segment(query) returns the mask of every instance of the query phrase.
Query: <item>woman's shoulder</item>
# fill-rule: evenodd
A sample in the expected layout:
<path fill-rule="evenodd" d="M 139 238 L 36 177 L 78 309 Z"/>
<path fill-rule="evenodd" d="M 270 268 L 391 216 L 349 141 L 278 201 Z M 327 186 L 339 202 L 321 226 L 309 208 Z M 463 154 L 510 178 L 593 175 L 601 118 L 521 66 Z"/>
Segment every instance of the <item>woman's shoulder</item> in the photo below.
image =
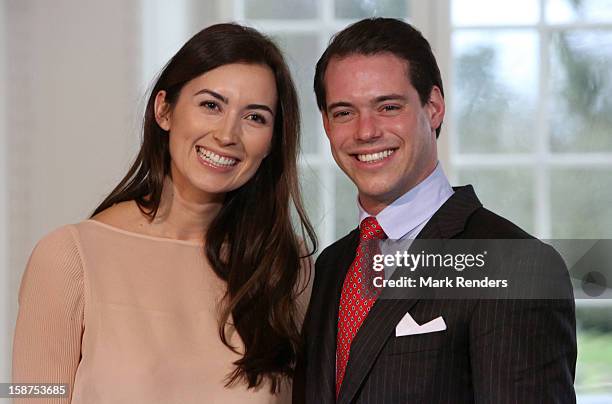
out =
<path fill-rule="evenodd" d="M 77 233 L 76 224 L 66 224 L 51 231 L 41 238 L 34 247 L 32 255 L 41 255 L 45 256 L 49 255 L 56 256 L 63 252 L 75 251 L 78 243 L 78 238 Z"/>
<path fill-rule="evenodd" d="M 83 273 L 83 263 L 81 251 L 78 239 L 78 233 L 75 225 L 71 224 L 62 226 L 50 232 L 40 239 L 33 249 L 29 258 L 27 266 L 22 278 L 22 285 L 20 289 L 20 302 L 24 294 L 28 295 L 29 285 L 49 285 L 64 284 L 69 280 L 73 281 L 82 279 Z"/>
<path fill-rule="evenodd" d="M 73 261 L 82 259 L 82 238 L 87 229 L 94 221 L 109 226 L 120 228 L 133 225 L 136 221 L 136 216 L 132 210 L 139 210 L 134 202 L 123 202 L 109 208 L 90 219 L 72 224 L 66 224 L 51 231 L 44 236 L 38 241 L 33 250 L 30 259 L 32 260 L 49 262 L 54 261 Z"/>

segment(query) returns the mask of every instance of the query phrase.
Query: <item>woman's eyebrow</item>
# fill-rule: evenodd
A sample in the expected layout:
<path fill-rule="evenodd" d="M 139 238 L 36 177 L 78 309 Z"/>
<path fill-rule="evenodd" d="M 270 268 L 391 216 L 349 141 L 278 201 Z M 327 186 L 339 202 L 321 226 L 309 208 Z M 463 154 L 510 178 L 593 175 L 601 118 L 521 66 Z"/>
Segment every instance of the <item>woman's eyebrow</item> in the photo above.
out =
<path fill-rule="evenodd" d="M 248 105 L 247 105 L 246 109 L 258 109 L 268 111 L 273 117 L 274 115 L 274 114 L 271 108 L 268 106 L 264 104 L 250 104 Z"/>
<path fill-rule="evenodd" d="M 202 89 L 194 94 L 194 96 L 196 96 L 202 94 L 208 94 L 221 101 L 226 104 L 228 103 L 228 98 L 214 91 L 207 89 Z"/>
<path fill-rule="evenodd" d="M 226 104 L 229 104 L 229 99 L 226 97 L 214 91 L 207 89 L 202 89 L 195 93 L 194 96 L 202 94 L 208 94 L 221 101 Z M 270 107 L 264 104 L 249 104 L 245 109 L 258 109 L 263 110 L 269 112 L 274 117 L 274 113 Z"/>

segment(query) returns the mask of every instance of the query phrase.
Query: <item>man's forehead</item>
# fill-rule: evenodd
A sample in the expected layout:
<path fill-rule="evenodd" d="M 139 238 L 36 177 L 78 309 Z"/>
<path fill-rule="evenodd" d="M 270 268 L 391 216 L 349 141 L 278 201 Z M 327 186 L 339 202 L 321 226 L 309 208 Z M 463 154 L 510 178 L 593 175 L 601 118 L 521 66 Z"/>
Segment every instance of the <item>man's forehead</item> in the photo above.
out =
<path fill-rule="evenodd" d="M 385 62 L 394 61 L 406 65 L 408 61 L 392 52 L 388 52 L 384 52 L 368 53 L 361 53 L 357 52 L 340 55 L 333 56 L 329 61 L 329 66 L 333 63 L 343 62 L 348 60 L 357 61 L 364 61 L 377 62 L 381 61 Z"/>
<path fill-rule="evenodd" d="M 332 59 L 326 72 L 325 78 L 326 96 L 333 97 L 353 96 L 361 98 L 373 98 L 388 94 L 404 93 L 411 84 L 409 80 L 406 61 L 390 53 L 382 53 L 370 55 L 355 54 Z M 334 102 L 329 98 L 327 102 Z"/>
<path fill-rule="evenodd" d="M 325 72 L 327 73 L 332 69 L 345 69 L 349 66 L 357 65 L 363 69 L 372 68 L 380 68 L 381 66 L 402 69 L 406 72 L 408 72 L 409 62 L 406 60 L 390 52 L 380 52 L 378 53 L 370 54 L 354 53 L 346 55 L 332 57 Z"/>

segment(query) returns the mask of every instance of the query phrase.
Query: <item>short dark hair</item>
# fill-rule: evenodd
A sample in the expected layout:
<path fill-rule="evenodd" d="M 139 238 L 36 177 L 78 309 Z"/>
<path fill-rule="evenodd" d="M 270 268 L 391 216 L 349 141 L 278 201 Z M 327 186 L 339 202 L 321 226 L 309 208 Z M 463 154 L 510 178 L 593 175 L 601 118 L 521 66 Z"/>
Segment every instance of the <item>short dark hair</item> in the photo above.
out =
<path fill-rule="evenodd" d="M 422 104 L 425 105 L 429 99 L 433 86 L 437 86 L 444 96 L 441 74 L 434 55 L 428 42 L 418 30 L 409 24 L 397 19 L 377 17 L 365 19 L 352 24 L 333 36 L 327 48 L 317 63 L 314 80 L 314 89 L 319 109 L 323 112 L 326 108 L 325 85 L 324 80 L 327 67 L 333 58 L 341 58 L 355 54 L 366 55 L 371 55 L 388 52 L 406 61 L 408 66 L 408 78 L 417 91 Z M 436 131 L 438 137 L 440 132 L 441 126 Z"/>

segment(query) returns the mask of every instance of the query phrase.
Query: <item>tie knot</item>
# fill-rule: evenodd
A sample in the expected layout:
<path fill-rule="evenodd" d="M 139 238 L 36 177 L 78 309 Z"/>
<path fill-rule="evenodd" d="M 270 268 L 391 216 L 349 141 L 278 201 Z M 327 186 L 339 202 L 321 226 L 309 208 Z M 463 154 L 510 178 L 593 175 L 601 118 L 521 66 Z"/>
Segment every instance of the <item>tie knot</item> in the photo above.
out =
<path fill-rule="evenodd" d="M 375 217 L 370 216 L 366 218 L 361 222 L 360 227 L 360 239 L 364 240 L 383 239 L 387 237 L 380 225 Z"/>

